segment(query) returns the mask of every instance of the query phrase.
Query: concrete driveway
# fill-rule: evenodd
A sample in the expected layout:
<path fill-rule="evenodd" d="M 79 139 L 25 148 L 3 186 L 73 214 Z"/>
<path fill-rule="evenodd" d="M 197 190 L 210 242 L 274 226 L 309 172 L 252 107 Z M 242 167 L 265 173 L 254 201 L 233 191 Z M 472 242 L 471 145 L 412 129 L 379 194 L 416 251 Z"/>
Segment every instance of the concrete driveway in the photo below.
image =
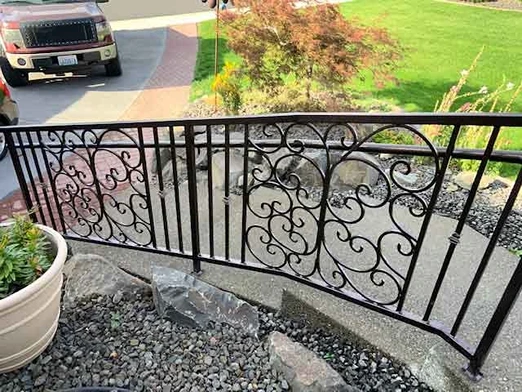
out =
<path fill-rule="evenodd" d="M 122 76 L 117 78 L 109 78 L 105 76 L 103 67 L 88 76 L 78 76 L 66 78 L 52 78 L 41 75 L 35 75 L 28 86 L 11 90 L 14 98 L 19 103 L 20 117 L 20 124 L 25 125 L 45 123 L 100 122 L 117 121 L 139 95 L 160 61 L 164 50 L 166 32 L 163 28 L 116 32 L 116 37 L 119 47 L 124 72 Z M 10 159 L 8 155 L 0 164 L 0 200 L 19 187 Z"/>
<path fill-rule="evenodd" d="M 116 32 L 116 39 L 118 43 L 124 73 L 121 77 L 113 78 L 105 77 L 103 66 L 95 70 L 91 76 L 76 76 L 68 78 L 57 78 L 40 75 L 33 76 L 30 85 L 22 88 L 12 89 L 12 94 L 19 104 L 21 124 L 55 123 L 105 121 L 114 121 L 119 119 L 121 115 L 137 96 L 155 69 L 161 58 L 163 52 L 166 33 L 164 29 L 151 29 L 147 30 L 126 31 Z"/>
<path fill-rule="evenodd" d="M 119 0 L 110 0 L 109 3 L 101 5 L 114 29 L 119 48 L 123 69 L 123 76 L 116 78 L 105 78 L 103 67 L 94 71 L 91 75 L 60 78 L 37 75 L 32 76 L 29 86 L 12 90 L 12 95 L 19 105 L 21 125 L 53 123 L 106 122 L 128 119 L 137 119 L 135 112 L 139 112 L 139 119 L 151 118 L 158 115 L 152 110 L 149 117 L 142 109 L 144 95 L 148 101 L 157 93 L 165 95 L 171 91 L 171 80 L 176 79 L 166 72 L 160 79 L 160 87 L 147 85 L 152 75 L 155 82 L 159 79 L 155 72 L 164 56 L 168 32 L 166 27 L 175 24 L 192 23 L 211 18 L 213 14 L 206 5 L 199 0 L 178 1 L 164 0 L 132 1 Z M 18 185 L 9 155 L 0 164 L 0 200 L 17 189 Z M 187 65 L 185 59 L 176 57 L 177 51 L 172 49 L 167 52 L 175 57 L 166 63 L 168 67 L 174 69 L 174 65 Z M 169 42 L 173 42 L 171 33 Z M 180 43 L 174 39 L 174 45 Z"/>

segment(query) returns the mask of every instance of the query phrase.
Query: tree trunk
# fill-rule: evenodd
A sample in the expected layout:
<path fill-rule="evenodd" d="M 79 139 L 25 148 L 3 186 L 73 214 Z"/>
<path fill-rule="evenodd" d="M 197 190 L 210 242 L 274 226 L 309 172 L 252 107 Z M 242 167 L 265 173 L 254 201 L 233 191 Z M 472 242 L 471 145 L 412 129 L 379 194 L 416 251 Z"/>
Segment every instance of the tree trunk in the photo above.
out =
<path fill-rule="evenodd" d="M 310 64 L 308 68 L 307 76 L 306 89 L 306 97 L 309 102 L 311 95 L 311 88 L 313 72 L 313 64 Z"/>

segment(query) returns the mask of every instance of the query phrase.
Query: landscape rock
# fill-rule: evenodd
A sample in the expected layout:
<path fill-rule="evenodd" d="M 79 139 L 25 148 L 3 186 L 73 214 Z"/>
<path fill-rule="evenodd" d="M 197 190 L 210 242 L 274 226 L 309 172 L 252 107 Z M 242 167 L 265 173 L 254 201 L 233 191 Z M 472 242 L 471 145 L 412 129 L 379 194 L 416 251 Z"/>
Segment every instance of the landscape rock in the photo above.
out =
<path fill-rule="evenodd" d="M 471 190 L 472 185 L 475 179 L 476 173 L 472 171 L 464 171 L 457 174 L 453 179 L 454 183 L 464 189 Z M 484 189 L 489 187 L 495 180 L 493 177 L 487 175 L 483 175 L 479 185 L 479 189 Z"/>
<path fill-rule="evenodd" d="M 375 168 L 383 169 L 379 161 L 371 155 L 363 152 L 355 151 L 350 154 L 346 160 L 338 164 L 332 175 L 331 185 L 355 187 L 360 184 L 366 184 L 370 186 L 376 185 L 382 173 Z"/>
<path fill-rule="evenodd" d="M 229 132 L 229 138 L 230 142 L 244 142 L 244 133 L 240 132 Z M 211 141 L 213 145 L 220 144 L 225 144 L 226 139 L 224 134 L 211 134 Z M 207 133 L 203 133 L 196 135 L 195 139 L 195 143 L 198 144 L 203 143 L 207 143 Z"/>
<path fill-rule="evenodd" d="M 225 152 L 219 152 L 212 155 L 212 174 L 214 187 L 220 189 L 225 190 L 226 169 L 226 156 Z M 239 177 L 243 177 L 243 158 L 242 154 L 235 150 L 231 150 L 229 156 L 229 187 L 234 188 L 238 182 Z"/>
<path fill-rule="evenodd" d="M 381 127 L 384 125 L 380 124 L 374 124 L 360 123 L 356 123 L 354 124 L 350 124 L 357 133 L 358 139 L 360 140 L 369 135 L 373 132 L 379 127 Z M 348 134 L 347 132 L 347 136 L 352 136 Z"/>
<path fill-rule="evenodd" d="M 296 168 L 292 171 L 299 177 L 302 186 L 315 187 L 323 188 L 323 182 L 321 173 L 326 173 L 327 169 L 327 156 L 325 151 L 313 151 L 304 153 L 302 158 L 297 158 L 298 162 Z"/>
<path fill-rule="evenodd" d="M 338 164 L 343 154 L 340 152 L 330 151 L 330 169 L 333 165 L 337 165 L 334 170 L 331 177 L 330 185 L 333 189 L 338 188 L 355 187 L 360 184 L 364 183 L 373 186 L 377 183 L 381 174 L 373 165 L 378 168 L 383 168 L 377 159 L 370 155 L 365 153 L 356 151 L 351 153 L 344 161 Z M 314 151 L 303 154 L 303 158 L 298 159 L 297 165 L 292 172 L 298 175 L 301 181 L 301 185 L 312 187 L 323 187 L 321 172 L 326 173 L 328 169 L 328 163 L 327 156 L 325 151 Z"/>
<path fill-rule="evenodd" d="M 450 193 L 457 192 L 459 189 L 460 188 L 456 185 L 452 183 L 449 183 L 446 188 L 446 192 Z"/>
<path fill-rule="evenodd" d="M 414 186 L 417 182 L 419 178 L 418 174 L 413 173 L 405 174 L 402 173 L 398 170 L 394 170 L 393 173 L 393 177 L 399 185 L 404 186 L 402 187 L 410 188 Z M 391 176 L 389 170 L 388 171 L 387 169 L 386 173 L 391 179 Z"/>
<path fill-rule="evenodd" d="M 335 371 L 323 360 L 318 357 L 302 345 L 293 341 L 285 335 L 279 332 L 272 332 L 268 339 L 270 358 L 270 362 L 274 370 L 282 373 L 291 388 L 292 392 L 355 392 L 360 391 L 356 388 L 348 385 L 339 374 Z"/>
<path fill-rule="evenodd" d="M 98 255 L 80 254 L 72 257 L 66 264 L 64 268 L 64 273 L 67 279 L 63 301 L 65 305 L 70 305 L 79 299 L 96 294 L 110 296 L 116 304 L 123 297 L 130 296 L 140 293 L 150 293 L 151 289 L 148 284 L 122 270 L 112 262 Z"/>
<path fill-rule="evenodd" d="M 173 184 L 175 179 L 174 174 L 174 166 L 171 160 L 166 164 L 162 170 L 162 176 L 164 184 Z M 187 178 L 187 171 L 186 160 L 178 158 L 176 162 L 177 176 L 178 184 L 186 180 Z"/>
<path fill-rule="evenodd" d="M 169 148 L 161 148 L 159 154 L 159 170 L 163 170 L 166 165 L 171 161 L 171 152 Z M 156 174 L 158 173 L 158 158 L 157 154 L 153 154 L 150 160 L 150 164 L 149 165 L 151 172 L 151 173 Z"/>
<path fill-rule="evenodd" d="M 230 189 L 243 186 L 243 178 L 244 160 L 243 151 L 238 149 L 231 149 L 229 153 L 229 185 Z M 226 155 L 225 151 L 220 150 L 212 155 L 212 170 L 213 184 L 214 188 L 225 190 L 225 185 L 226 174 L 225 167 Z M 248 183 L 251 184 L 254 178 L 251 172 L 255 169 L 258 170 L 257 174 L 258 178 L 264 178 L 270 176 L 268 164 L 263 159 L 260 154 L 251 153 L 248 157 Z"/>
<path fill-rule="evenodd" d="M 180 271 L 162 266 L 152 265 L 152 286 L 154 302 L 159 315 L 170 320 L 198 327 L 207 328 L 210 322 L 224 323 L 241 330 L 251 335 L 257 335 L 259 324 L 257 311 L 248 303 L 239 299 L 232 294 L 221 290 Z"/>
<path fill-rule="evenodd" d="M 267 155 L 270 162 L 275 167 L 277 174 L 282 179 L 288 172 L 291 169 L 295 166 L 299 159 L 297 155 L 292 153 L 292 151 L 287 148 L 283 147 L 276 151 Z"/>
<path fill-rule="evenodd" d="M 204 134 L 206 131 L 206 126 L 204 125 L 197 125 L 193 126 L 193 128 L 195 137 L 197 135 Z M 183 129 L 180 133 L 181 136 L 185 136 L 185 128 L 181 128 Z"/>

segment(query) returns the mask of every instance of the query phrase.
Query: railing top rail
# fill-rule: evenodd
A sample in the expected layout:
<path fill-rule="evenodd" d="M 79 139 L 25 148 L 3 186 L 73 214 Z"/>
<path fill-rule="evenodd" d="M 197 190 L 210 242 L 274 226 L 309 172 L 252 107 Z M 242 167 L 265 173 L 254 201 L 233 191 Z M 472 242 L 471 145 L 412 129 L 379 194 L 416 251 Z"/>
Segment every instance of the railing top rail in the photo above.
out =
<path fill-rule="evenodd" d="M 425 124 L 446 125 L 475 125 L 511 127 L 522 127 L 522 114 L 490 113 L 291 113 L 289 114 L 278 114 L 247 116 L 237 116 L 202 118 L 185 118 L 156 121 L 131 121 L 95 123 L 57 124 L 28 125 L 1 127 L 0 131 L 10 132 L 14 131 L 59 130 L 80 129 L 94 129 L 115 127 L 120 128 L 132 128 L 139 127 L 146 128 L 155 127 L 209 125 L 238 124 L 278 123 L 291 122 L 322 122 L 391 124 L 412 124 L 421 125 Z"/>

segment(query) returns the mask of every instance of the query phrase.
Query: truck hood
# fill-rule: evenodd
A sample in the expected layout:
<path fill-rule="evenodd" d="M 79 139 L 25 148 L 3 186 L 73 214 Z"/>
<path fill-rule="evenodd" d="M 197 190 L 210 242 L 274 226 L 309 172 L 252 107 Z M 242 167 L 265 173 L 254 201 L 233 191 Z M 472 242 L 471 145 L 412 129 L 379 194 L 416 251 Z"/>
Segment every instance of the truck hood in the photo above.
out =
<path fill-rule="evenodd" d="M 28 6 L 4 6 L 0 5 L 0 20 L 3 22 L 30 22 L 46 20 L 61 20 L 83 18 L 90 18 L 104 15 L 95 2 L 79 2 L 77 3 L 69 3 L 51 4 Z"/>

